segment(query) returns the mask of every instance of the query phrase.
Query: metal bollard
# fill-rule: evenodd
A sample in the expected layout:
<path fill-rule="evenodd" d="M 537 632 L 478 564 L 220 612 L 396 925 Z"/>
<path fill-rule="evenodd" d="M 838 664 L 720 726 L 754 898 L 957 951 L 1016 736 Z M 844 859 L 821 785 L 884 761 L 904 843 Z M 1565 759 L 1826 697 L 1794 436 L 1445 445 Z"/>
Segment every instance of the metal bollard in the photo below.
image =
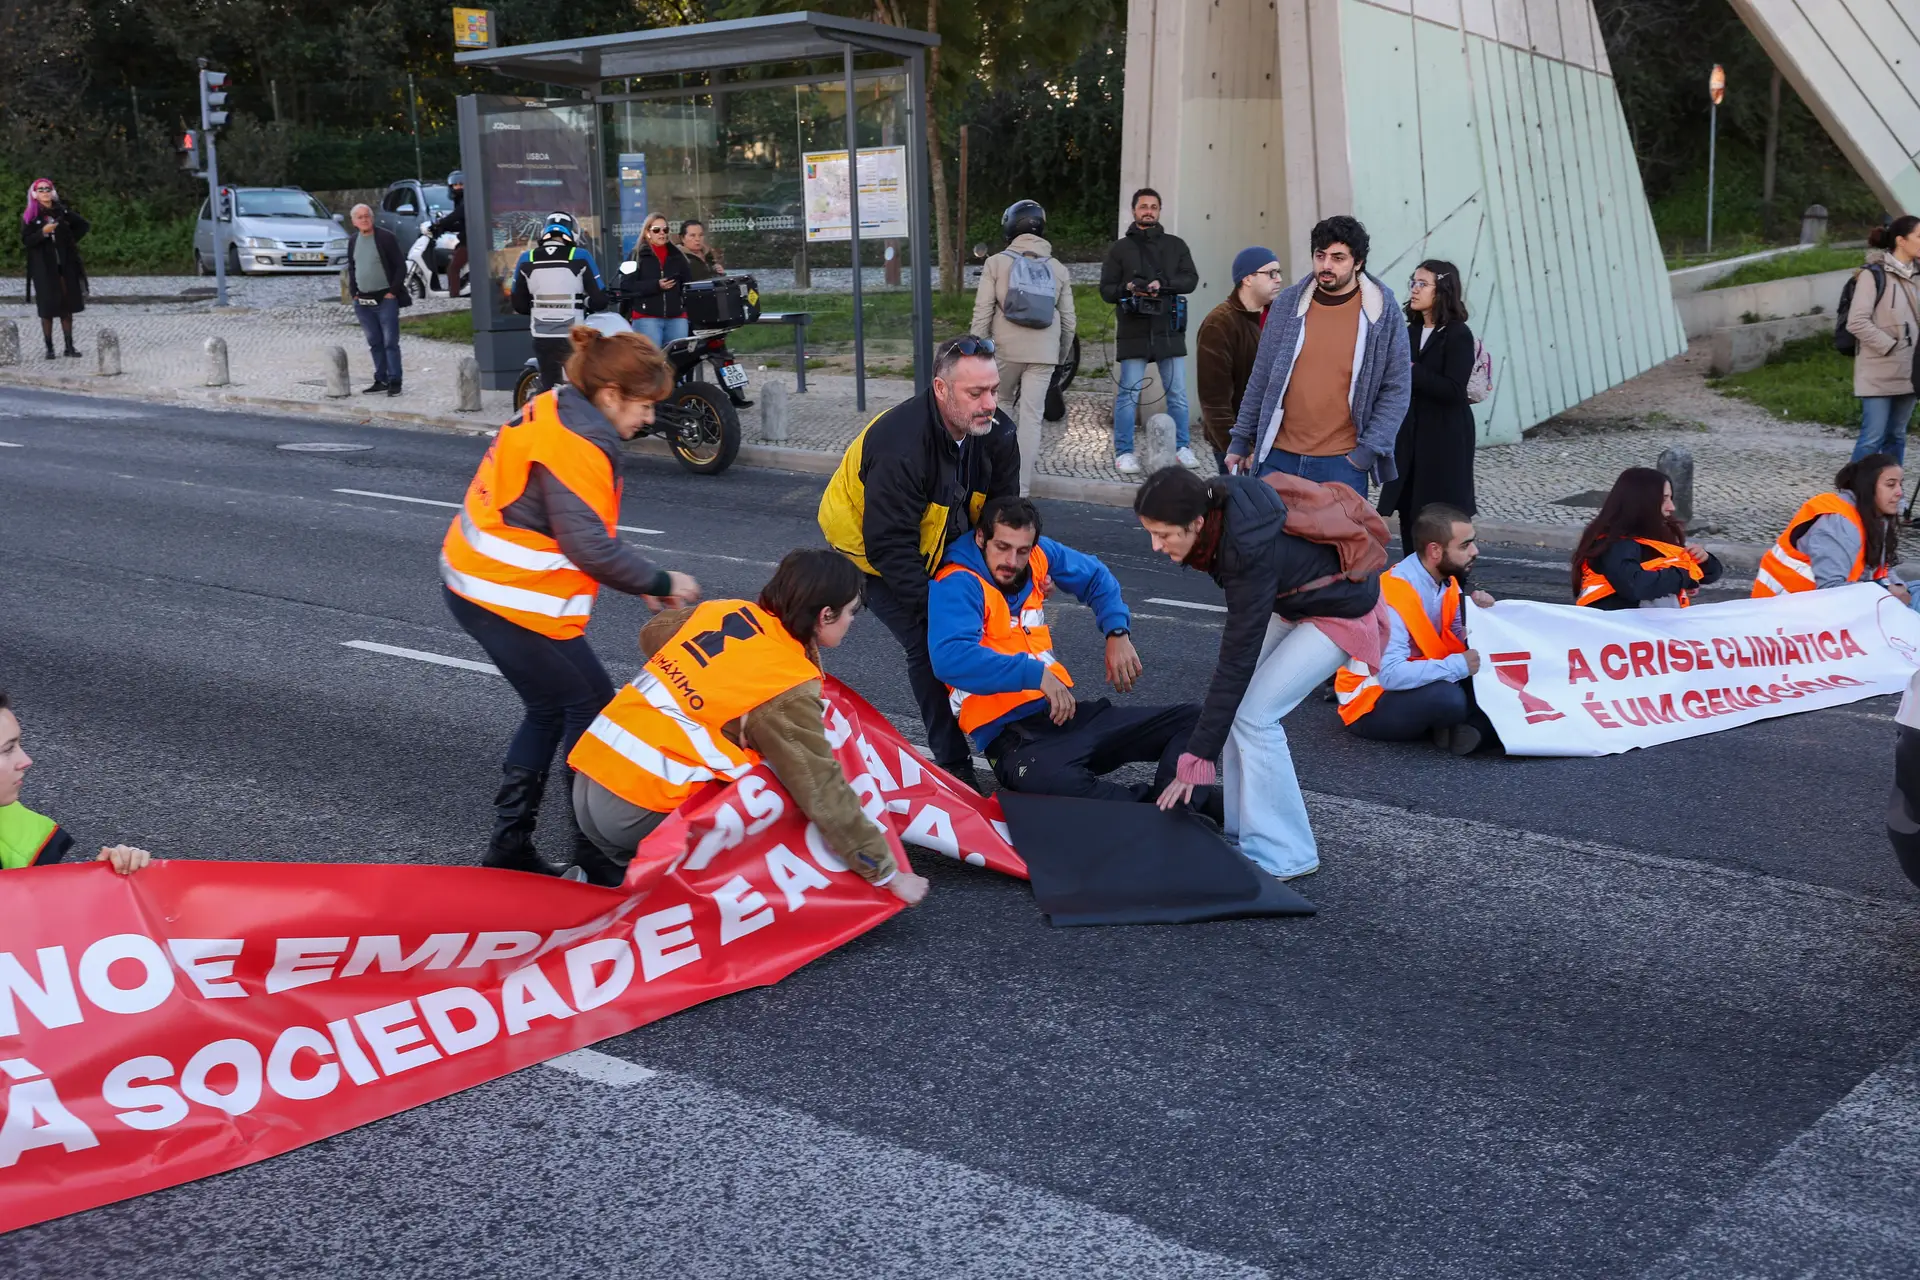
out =
<path fill-rule="evenodd" d="M 210 337 L 204 342 L 205 364 L 204 385 L 214 387 L 230 385 L 227 344 L 221 337 Z"/>
<path fill-rule="evenodd" d="M 1660 453 L 1655 468 L 1668 477 L 1672 490 L 1676 518 L 1684 527 L 1693 520 L 1694 459 L 1690 451 L 1683 449 L 1668 449 Z"/>
<path fill-rule="evenodd" d="M 789 388 L 783 380 L 773 379 L 764 384 L 760 393 L 761 423 L 761 438 L 768 443 L 783 444 L 789 440 Z"/>
<path fill-rule="evenodd" d="M 468 355 L 459 358 L 456 370 L 456 412 L 468 413 L 479 412 L 482 408 L 480 371 L 475 357 Z"/>
<path fill-rule="evenodd" d="M 102 328 L 97 332 L 95 340 L 97 355 L 97 374 L 104 377 L 119 376 L 122 372 L 122 364 L 120 342 L 116 331 L 110 328 Z"/>
<path fill-rule="evenodd" d="M 323 355 L 325 387 L 325 395 L 329 398 L 344 398 L 351 394 L 350 378 L 347 355 L 341 346 L 327 347 Z"/>
<path fill-rule="evenodd" d="M 18 326 L 13 320 L 0 320 L 0 366 L 16 365 L 20 363 L 20 342 Z"/>
<path fill-rule="evenodd" d="M 1179 465 L 1176 453 L 1176 426 L 1170 415 L 1159 413 L 1149 417 L 1141 437 L 1139 459 L 1145 475 L 1166 467 Z"/>

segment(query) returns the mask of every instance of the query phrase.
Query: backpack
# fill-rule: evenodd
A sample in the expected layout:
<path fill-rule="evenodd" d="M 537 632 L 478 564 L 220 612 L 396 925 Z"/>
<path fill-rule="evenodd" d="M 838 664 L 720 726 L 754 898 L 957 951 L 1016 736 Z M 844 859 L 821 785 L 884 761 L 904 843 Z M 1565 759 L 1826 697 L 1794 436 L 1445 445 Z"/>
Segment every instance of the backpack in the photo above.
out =
<path fill-rule="evenodd" d="M 1485 402 L 1493 392 L 1493 371 L 1491 358 L 1483 343 L 1476 339 L 1472 368 L 1466 387 L 1466 398 L 1471 405 Z"/>
<path fill-rule="evenodd" d="M 1044 329 L 1054 325 L 1057 287 L 1050 259 L 1037 259 L 1009 251 L 1005 254 L 1010 260 L 1005 299 L 1002 305 L 1002 315 L 1011 323 L 1029 328 Z"/>
<path fill-rule="evenodd" d="M 1856 270 L 1843 285 L 1837 305 L 1833 342 L 1834 348 L 1843 355 L 1856 356 L 1858 351 L 1858 341 L 1847 327 L 1848 317 L 1860 272 Z M 1884 267 L 1877 263 L 1862 268 L 1873 275 L 1875 286 L 1874 304 L 1876 308 L 1886 290 L 1886 277 Z"/>

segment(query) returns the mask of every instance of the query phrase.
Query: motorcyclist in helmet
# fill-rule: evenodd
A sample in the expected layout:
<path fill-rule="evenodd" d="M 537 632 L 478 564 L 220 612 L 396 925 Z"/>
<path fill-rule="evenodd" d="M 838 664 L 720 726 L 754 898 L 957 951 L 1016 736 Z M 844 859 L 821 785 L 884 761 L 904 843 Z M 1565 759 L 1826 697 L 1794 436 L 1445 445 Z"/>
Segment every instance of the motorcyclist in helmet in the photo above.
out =
<path fill-rule="evenodd" d="M 591 253 L 578 245 L 578 226 L 573 216 L 561 210 L 548 215 L 536 245 L 517 260 L 510 299 L 514 312 L 530 316 L 533 351 L 539 366 L 542 391 L 557 385 L 571 346 L 568 335 L 572 325 L 583 322 L 587 314 L 605 309 L 610 303 Z"/>
<path fill-rule="evenodd" d="M 457 243 L 450 260 L 448 272 L 449 295 L 455 297 L 462 296 L 462 276 L 468 261 L 464 201 L 464 178 L 461 170 L 456 169 L 448 173 L 446 181 L 453 204 L 452 210 L 433 222 L 428 229 L 429 245 L 436 244 L 440 236 L 448 232 L 456 233 Z"/>

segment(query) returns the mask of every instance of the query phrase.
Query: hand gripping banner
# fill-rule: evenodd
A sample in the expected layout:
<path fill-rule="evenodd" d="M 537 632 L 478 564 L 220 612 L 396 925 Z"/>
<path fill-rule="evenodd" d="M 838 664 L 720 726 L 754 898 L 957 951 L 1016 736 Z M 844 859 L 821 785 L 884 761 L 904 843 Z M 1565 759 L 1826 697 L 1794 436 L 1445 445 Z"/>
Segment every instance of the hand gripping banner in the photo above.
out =
<path fill-rule="evenodd" d="M 1876 584 L 1854 586 L 1677 609 L 1599 610 L 1508 599 L 1487 610 L 1468 605 L 1468 643 L 1483 656 L 1472 687 L 1478 704 L 1492 721 L 1508 753 L 1518 755 L 1597 756 L 1683 739 L 1779 716 L 1830 707 L 1904 690 L 1920 662 L 1920 617 Z"/>
<path fill-rule="evenodd" d="M 162 861 L 127 879 L 98 863 L 0 872 L 0 1232 L 235 1168 L 481 1083 L 739 989 L 769 984 L 896 914 L 900 902 L 845 870 L 769 773 L 762 771 L 693 799 L 673 821 L 674 837 L 657 832 L 620 891 L 483 868 Z M 931 767 L 911 762 L 911 747 L 864 701 L 829 682 L 829 725 L 841 757 L 898 850 L 899 837 L 1017 875 L 1025 868 L 995 828 L 998 810 Z"/>

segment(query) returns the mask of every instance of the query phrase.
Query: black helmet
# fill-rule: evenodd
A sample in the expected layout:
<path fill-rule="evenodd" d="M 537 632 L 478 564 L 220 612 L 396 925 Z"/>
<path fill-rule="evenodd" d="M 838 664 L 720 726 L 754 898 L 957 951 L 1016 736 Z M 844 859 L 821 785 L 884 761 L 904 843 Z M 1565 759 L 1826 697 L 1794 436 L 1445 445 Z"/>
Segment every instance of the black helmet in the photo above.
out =
<path fill-rule="evenodd" d="M 449 188 L 464 185 L 464 176 L 462 170 L 457 169 L 452 171 L 447 175 L 446 184 Z"/>
<path fill-rule="evenodd" d="M 561 210 L 549 214 L 546 220 L 540 237 L 543 241 L 550 240 L 557 240 L 571 245 L 576 243 L 578 238 L 578 227 L 576 219 L 569 213 Z"/>
<path fill-rule="evenodd" d="M 1003 214 L 1002 223 L 1003 233 L 1008 241 L 1022 234 L 1031 234 L 1041 236 L 1045 235 L 1046 213 L 1042 206 L 1033 200 L 1022 199 L 1009 206 Z"/>

